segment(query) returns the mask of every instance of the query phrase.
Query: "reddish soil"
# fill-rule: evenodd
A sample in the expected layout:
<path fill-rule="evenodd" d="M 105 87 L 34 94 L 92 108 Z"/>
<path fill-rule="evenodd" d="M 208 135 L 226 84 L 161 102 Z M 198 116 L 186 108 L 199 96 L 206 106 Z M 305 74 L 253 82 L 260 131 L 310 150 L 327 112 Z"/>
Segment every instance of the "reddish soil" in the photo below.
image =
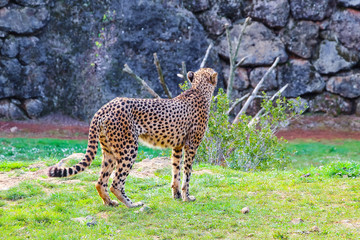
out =
<path fill-rule="evenodd" d="M 325 139 L 355 139 L 360 140 L 360 117 L 354 116 L 344 116 L 334 117 L 323 115 L 315 115 L 311 116 L 303 116 L 290 124 L 290 125 L 280 130 L 277 135 L 289 140 L 300 139 L 312 139 L 316 140 Z M 53 114 L 37 120 L 19 121 L 0 121 L 0 137 L 11 137 L 46 138 L 79 139 L 87 139 L 88 131 L 88 123 L 72 119 L 72 118 L 58 114 Z"/>

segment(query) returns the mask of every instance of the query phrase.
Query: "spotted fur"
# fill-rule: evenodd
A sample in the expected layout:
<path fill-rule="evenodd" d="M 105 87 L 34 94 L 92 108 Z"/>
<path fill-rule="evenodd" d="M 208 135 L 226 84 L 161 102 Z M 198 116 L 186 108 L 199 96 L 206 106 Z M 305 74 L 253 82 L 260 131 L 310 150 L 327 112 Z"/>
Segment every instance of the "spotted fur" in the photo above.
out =
<path fill-rule="evenodd" d="M 103 156 L 101 174 L 96 184 L 96 188 L 105 205 L 119 205 L 116 201 L 110 199 L 108 192 L 108 180 L 114 169 L 116 170 L 110 190 L 116 197 L 128 207 L 136 207 L 144 204 L 140 202 L 134 204 L 126 195 L 124 190 L 125 180 L 136 159 L 139 140 L 154 147 L 172 148 L 172 189 L 173 199 L 181 198 L 185 201 L 194 201 L 195 197 L 189 195 L 189 184 L 193 161 L 198 147 L 204 135 L 208 121 L 211 98 L 217 83 L 217 74 L 212 68 L 203 68 L 195 72 L 189 72 L 188 77 L 193 87 L 172 99 L 142 99 L 116 98 L 103 106 L 94 116 L 90 126 L 87 149 L 84 159 L 74 166 L 66 168 L 53 166 L 49 168 L 48 175 L 52 177 L 66 177 L 74 175 L 82 171 L 91 164 L 97 151 L 99 140 Z M 180 166 L 184 150 L 183 183 L 180 189 Z"/>

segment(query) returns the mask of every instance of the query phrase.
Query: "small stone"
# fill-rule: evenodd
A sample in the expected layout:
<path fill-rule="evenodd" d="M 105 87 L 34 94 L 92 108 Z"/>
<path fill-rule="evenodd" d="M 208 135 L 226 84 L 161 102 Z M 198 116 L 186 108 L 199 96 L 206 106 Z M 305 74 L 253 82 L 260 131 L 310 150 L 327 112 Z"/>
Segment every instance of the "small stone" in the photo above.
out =
<path fill-rule="evenodd" d="M 296 22 L 290 20 L 286 27 L 280 31 L 280 35 L 282 40 L 285 44 L 288 51 L 295 54 L 300 57 L 305 58 L 311 58 L 313 52 L 315 48 L 318 43 L 319 30 L 319 26 L 315 23 L 310 21 L 300 21 Z"/>
<path fill-rule="evenodd" d="M 30 118 L 38 118 L 41 114 L 43 110 L 44 106 L 42 102 L 40 100 L 36 99 L 28 99 L 24 101 L 24 109 L 25 109 L 27 113 Z"/>
<path fill-rule="evenodd" d="M 0 8 L 6 6 L 8 4 L 9 0 L 0 0 Z"/>
<path fill-rule="evenodd" d="M 331 14 L 332 8 L 332 0 L 319 0 L 315 1 L 311 0 L 291 0 L 290 3 L 291 10 L 292 16 L 296 19 L 300 19 L 316 21 L 320 21 Z"/>
<path fill-rule="evenodd" d="M 292 222 L 290 223 L 295 224 L 299 224 L 304 222 L 305 221 L 300 218 L 296 218 L 290 221 Z"/>
<path fill-rule="evenodd" d="M 205 29 L 210 35 L 214 36 L 218 36 L 222 34 L 225 30 L 225 24 L 230 24 L 230 23 L 225 17 L 221 17 L 216 14 L 216 12 L 212 11 L 207 11 L 198 15 L 199 22 L 203 25 Z"/>
<path fill-rule="evenodd" d="M 258 0 L 254 1 L 253 7 L 249 15 L 255 19 L 259 19 L 264 21 L 267 26 L 272 27 L 284 27 L 286 24 L 288 20 L 290 13 L 290 8 L 289 4 L 287 0 Z"/>
<path fill-rule="evenodd" d="M 330 92 L 335 93 L 347 98 L 356 98 L 360 96 L 360 73 L 347 73 L 347 75 L 343 76 L 335 76 L 330 78 L 327 82 L 326 86 L 326 90 Z"/>
<path fill-rule="evenodd" d="M 197 13 L 195 12 L 200 12 L 208 9 L 209 7 L 209 0 L 182 0 L 184 7 L 188 9 L 188 10 Z"/>
<path fill-rule="evenodd" d="M 211 0 L 212 5 L 217 5 L 216 8 L 218 8 L 218 14 L 221 16 L 223 16 L 232 20 L 233 21 L 234 21 L 243 17 L 243 11 L 242 11 L 244 7 L 245 1 L 241 0 L 227 0 L 221 1 L 215 0 Z"/>
<path fill-rule="evenodd" d="M 352 9 L 342 9 L 344 10 L 339 10 L 332 14 L 330 21 L 329 29 L 333 31 L 338 39 L 346 48 L 350 49 L 354 49 L 360 52 L 360 12 Z"/>
<path fill-rule="evenodd" d="M 15 36 L 10 36 L 9 38 L 5 39 L 3 46 L 1 49 L 1 54 L 10 58 L 12 58 L 16 57 L 19 51 L 19 46 L 17 38 L 13 37 Z"/>
<path fill-rule="evenodd" d="M 23 110 L 18 107 L 18 106 L 11 102 L 9 108 L 9 116 L 11 119 L 18 120 L 24 120 L 28 119 L 28 118 L 24 112 L 23 111 Z"/>
<path fill-rule="evenodd" d="M 319 50 L 317 54 L 317 58 L 313 64 L 317 71 L 323 74 L 332 74 L 340 71 L 349 69 L 353 66 L 358 62 L 359 58 L 357 54 L 350 51 L 343 46 L 334 41 L 324 40 L 320 45 Z"/>
<path fill-rule="evenodd" d="M 353 8 L 360 9 L 360 0 L 337 0 L 338 4 L 345 7 L 349 7 Z"/>
<path fill-rule="evenodd" d="M 152 209 L 146 205 L 145 205 L 139 209 L 139 212 L 150 212 Z"/>
<path fill-rule="evenodd" d="M 250 213 L 249 212 L 250 210 L 248 206 L 246 207 L 245 207 L 240 211 L 244 214 Z"/>
<path fill-rule="evenodd" d="M 18 34 L 28 34 L 33 33 L 39 30 L 44 27 L 47 23 L 50 17 L 48 10 L 44 7 L 35 8 L 27 7 L 26 7 L 16 9 L 12 8 L 2 8 L 0 16 L 0 28 L 4 31 L 10 32 L 14 32 Z"/>
<path fill-rule="evenodd" d="M 28 6 L 33 7 L 45 5 L 47 4 L 49 0 L 13 0 L 20 5 L 24 6 Z"/>
<path fill-rule="evenodd" d="M 18 131 L 18 129 L 15 125 L 14 127 L 11 127 L 10 130 L 11 133 L 14 133 Z"/>
<path fill-rule="evenodd" d="M 319 227 L 315 226 L 313 226 L 311 231 L 315 232 L 319 232 L 320 231 Z"/>
<path fill-rule="evenodd" d="M 283 92 L 283 96 L 288 97 L 297 97 L 307 93 L 315 93 L 320 92 L 324 89 L 325 85 L 324 79 L 320 75 L 320 74 L 316 72 L 313 66 L 309 61 L 298 59 L 291 59 L 289 63 L 282 66 L 278 68 L 278 77 L 279 85 L 282 86 L 289 84 L 285 91 Z"/>
<path fill-rule="evenodd" d="M 4 100 L 0 100 L 0 118 L 7 118 L 9 117 L 9 113 L 10 101 L 7 99 L 2 99 Z"/>
<path fill-rule="evenodd" d="M 270 72 L 264 81 L 262 85 L 259 90 L 262 91 L 266 91 L 273 90 L 278 88 L 277 75 L 277 71 L 275 68 L 274 70 Z M 251 86 L 255 88 L 267 71 L 268 71 L 269 67 L 260 67 L 258 68 L 254 68 L 250 73 L 250 77 Z"/>

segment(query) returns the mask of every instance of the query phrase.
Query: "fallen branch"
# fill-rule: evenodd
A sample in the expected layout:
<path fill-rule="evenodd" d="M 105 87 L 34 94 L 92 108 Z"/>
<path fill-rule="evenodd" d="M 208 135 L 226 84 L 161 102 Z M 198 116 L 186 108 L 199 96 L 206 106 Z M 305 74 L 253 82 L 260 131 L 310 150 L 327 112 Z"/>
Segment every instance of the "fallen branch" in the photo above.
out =
<path fill-rule="evenodd" d="M 235 101 L 226 113 L 228 116 L 232 110 L 240 103 L 251 94 L 249 93 L 246 94 L 240 98 Z"/>
<path fill-rule="evenodd" d="M 255 122 L 256 124 L 258 120 L 265 110 L 263 107 L 252 119 L 248 125 L 249 127 L 253 125 Z M 285 90 L 288 86 L 288 84 L 287 84 L 283 87 L 271 97 L 269 101 L 273 101 L 276 97 L 281 95 Z"/>
<path fill-rule="evenodd" d="M 233 125 L 237 123 L 238 123 L 240 116 L 245 113 L 248 108 L 250 104 L 257 94 L 264 81 L 269 74 L 277 65 L 280 59 L 278 56 L 275 61 L 272 65 L 267 71 L 262 78 L 255 88 L 250 96 L 247 100 L 244 105 L 235 118 L 233 122 Z"/>
<path fill-rule="evenodd" d="M 207 49 L 207 50 L 203 59 L 200 65 L 200 68 L 204 68 L 206 62 L 209 55 L 210 51 L 213 46 L 213 43 L 211 42 Z"/>
<path fill-rule="evenodd" d="M 172 95 L 167 86 L 165 82 L 161 67 L 156 53 L 153 54 L 154 58 L 154 63 L 156 66 L 157 71 L 159 76 L 160 83 L 162 87 L 163 88 L 165 93 L 168 97 L 170 100 L 172 97 Z"/>
<path fill-rule="evenodd" d="M 234 78 L 235 74 L 235 69 L 245 60 L 243 57 L 242 62 L 236 63 L 237 58 L 240 47 L 240 45 L 244 32 L 246 28 L 250 22 L 251 18 L 249 16 L 245 21 L 242 29 L 237 40 L 238 40 L 235 51 L 233 54 L 233 50 L 230 37 L 229 24 L 225 24 L 226 35 L 229 48 L 230 71 L 228 82 L 227 91 L 227 95 L 229 99 L 230 99 L 233 87 Z"/>
<path fill-rule="evenodd" d="M 153 97 L 157 98 L 161 98 L 146 82 L 134 73 L 130 67 L 126 64 L 125 63 L 123 70 L 123 72 L 127 73 L 140 83 Z"/>

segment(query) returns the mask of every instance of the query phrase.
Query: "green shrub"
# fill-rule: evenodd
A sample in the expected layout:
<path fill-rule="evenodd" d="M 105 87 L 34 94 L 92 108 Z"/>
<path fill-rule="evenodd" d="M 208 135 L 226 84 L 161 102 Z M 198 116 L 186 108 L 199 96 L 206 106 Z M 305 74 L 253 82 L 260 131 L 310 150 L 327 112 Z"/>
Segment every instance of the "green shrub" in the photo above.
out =
<path fill-rule="evenodd" d="M 275 133 L 281 124 L 282 125 L 302 112 L 296 113 L 295 108 L 299 106 L 299 101 L 289 101 L 284 98 L 279 98 L 275 101 L 271 101 L 264 95 L 262 106 L 266 112 L 253 124 L 250 123 L 253 117 L 245 115 L 240 116 L 240 121 L 236 124 L 231 124 L 229 115 L 227 113 L 229 106 L 229 100 L 223 90 L 224 89 L 220 89 L 218 94 L 212 101 L 207 132 L 198 150 L 196 161 L 203 162 L 208 162 L 219 165 L 226 165 L 232 168 L 247 171 L 286 166 L 289 159 L 289 155 L 285 148 L 284 144 L 287 140 L 276 138 Z"/>

